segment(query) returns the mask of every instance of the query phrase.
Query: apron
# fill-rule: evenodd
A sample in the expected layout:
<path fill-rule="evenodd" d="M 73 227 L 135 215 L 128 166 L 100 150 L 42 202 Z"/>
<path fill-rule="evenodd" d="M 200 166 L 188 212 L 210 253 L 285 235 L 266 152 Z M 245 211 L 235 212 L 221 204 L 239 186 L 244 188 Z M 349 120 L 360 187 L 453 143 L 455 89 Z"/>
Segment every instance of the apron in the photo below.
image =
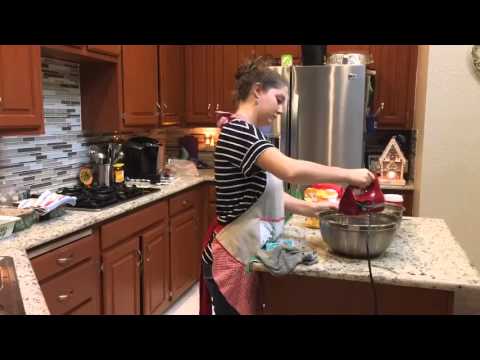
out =
<path fill-rule="evenodd" d="M 213 279 L 228 302 L 242 315 L 255 314 L 260 308 L 258 293 L 259 273 L 246 273 L 246 266 L 248 262 L 267 241 L 276 239 L 283 233 L 284 215 L 283 182 L 273 175 L 267 172 L 267 184 L 264 192 L 256 202 L 244 213 L 232 222 L 221 229 L 212 242 L 213 261 L 212 270 Z"/>

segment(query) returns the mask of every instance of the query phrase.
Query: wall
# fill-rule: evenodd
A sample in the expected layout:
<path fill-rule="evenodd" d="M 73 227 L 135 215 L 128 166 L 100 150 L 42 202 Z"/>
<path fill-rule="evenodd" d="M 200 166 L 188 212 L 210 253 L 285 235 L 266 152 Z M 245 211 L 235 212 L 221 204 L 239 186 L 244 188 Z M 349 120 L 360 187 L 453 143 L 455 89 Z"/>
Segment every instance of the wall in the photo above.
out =
<path fill-rule="evenodd" d="M 30 187 L 33 194 L 48 189 L 55 189 L 77 183 L 79 167 L 84 163 L 88 162 L 86 138 L 82 135 L 81 126 L 80 81 L 80 72 L 78 64 L 45 58 L 42 61 L 45 135 L 30 137 L 0 137 L 0 192 L 4 201 L 7 194 L 11 191 L 15 191 L 14 185 Z"/>
<path fill-rule="evenodd" d="M 416 191 L 415 208 L 417 216 L 440 218 L 444 218 L 455 237 L 460 243 L 475 266 L 480 268 L 480 247 L 476 225 L 478 221 L 478 206 L 480 199 L 479 181 L 480 177 L 480 160 L 478 148 L 480 144 L 480 76 L 473 73 L 471 54 L 472 45 L 436 46 L 421 47 L 419 55 L 419 69 L 417 89 L 417 110 L 415 122 L 418 130 L 417 139 L 417 154 L 416 175 Z"/>

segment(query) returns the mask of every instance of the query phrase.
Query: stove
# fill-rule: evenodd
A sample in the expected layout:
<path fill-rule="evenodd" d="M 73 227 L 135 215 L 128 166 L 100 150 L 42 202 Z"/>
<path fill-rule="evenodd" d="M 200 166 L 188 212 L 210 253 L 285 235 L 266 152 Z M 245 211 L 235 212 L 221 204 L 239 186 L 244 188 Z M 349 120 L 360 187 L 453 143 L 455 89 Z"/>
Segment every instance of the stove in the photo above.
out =
<path fill-rule="evenodd" d="M 25 315 L 25 312 L 16 274 L 13 258 L 6 256 L 0 256 L 0 315 Z"/>
<path fill-rule="evenodd" d="M 70 196 L 74 196 L 77 198 L 76 207 L 67 206 L 76 210 L 99 211 L 151 193 L 159 191 L 161 190 L 157 188 L 142 188 L 134 185 L 130 186 L 123 185 L 105 186 L 99 186 L 88 188 L 81 186 L 66 187 L 56 191 L 57 193 Z"/>

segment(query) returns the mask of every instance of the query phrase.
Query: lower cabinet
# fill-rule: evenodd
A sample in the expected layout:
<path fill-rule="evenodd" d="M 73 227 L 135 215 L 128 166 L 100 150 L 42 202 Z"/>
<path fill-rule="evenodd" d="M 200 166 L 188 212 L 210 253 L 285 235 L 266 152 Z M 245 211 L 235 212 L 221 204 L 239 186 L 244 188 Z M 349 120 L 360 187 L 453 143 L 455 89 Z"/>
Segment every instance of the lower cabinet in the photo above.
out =
<path fill-rule="evenodd" d="M 171 268 L 171 283 L 172 299 L 176 299 L 195 283 L 199 277 L 200 263 L 199 250 L 199 231 L 198 214 L 196 209 L 191 209 L 173 217 L 170 222 Z"/>
<path fill-rule="evenodd" d="M 166 219 L 152 228 L 142 235 L 143 271 L 143 314 L 159 314 L 169 305 L 170 295 L 170 257 L 169 234 L 168 219 Z"/>
<path fill-rule="evenodd" d="M 38 256 L 30 255 L 33 268 L 51 314 L 57 315 L 76 314 L 94 315 L 101 314 L 100 287 L 100 258 L 98 233 L 90 231 L 90 235 L 83 236 L 78 234 L 72 235 L 59 241 L 70 243 L 50 251 L 45 252 Z"/>
<path fill-rule="evenodd" d="M 133 237 L 110 250 L 103 253 L 103 294 L 104 314 L 127 315 L 136 315 L 141 314 L 140 295 L 140 269 L 141 263 L 139 247 L 140 241 L 139 237 Z"/>
<path fill-rule="evenodd" d="M 68 244 L 36 256 L 31 256 L 33 267 L 38 279 L 51 314 L 95 314 L 118 315 L 161 314 L 186 291 L 200 279 L 200 241 L 204 225 L 204 216 L 201 206 L 205 190 L 203 184 L 193 189 L 185 191 L 109 222 L 100 226 L 99 230 L 88 230 L 87 236 L 57 240 Z"/>

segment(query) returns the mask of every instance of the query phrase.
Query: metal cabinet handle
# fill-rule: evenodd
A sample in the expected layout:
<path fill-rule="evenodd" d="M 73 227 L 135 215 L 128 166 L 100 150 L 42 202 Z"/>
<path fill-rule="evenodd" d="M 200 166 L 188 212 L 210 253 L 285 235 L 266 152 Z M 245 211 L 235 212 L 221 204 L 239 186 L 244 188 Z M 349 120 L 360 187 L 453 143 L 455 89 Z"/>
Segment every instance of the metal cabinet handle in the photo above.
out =
<path fill-rule="evenodd" d="M 163 103 L 164 109 L 167 110 L 168 110 L 168 107 L 166 103 Z"/>
<path fill-rule="evenodd" d="M 156 106 L 161 112 L 162 109 L 160 104 L 158 103 L 160 102 L 156 102 Z"/>
<path fill-rule="evenodd" d="M 73 254 L 69 256 L 61 258 L 57 258 L 56 261 L 59 265 L 64 266 L 71 262 L 73 258 Z"/>
<path fill-rule="evenodd" d="M 207 109 L 209 111 L 210 111 L 211 105 L 209 102 Z"/>
<path fill-rule="evenodd" d="M 220 110 L 219 109 L 219 104 L 216 104 L 216 111 Z"/>
<path fill-rule="evenodd" d="M 386 103 L 382 102 L 379 107 L 376 111 L 374 115 L 375 118 L 380 112 L 384 110 L 384 106 L 385 104 Z"/>
<path fill-rule="evenodd" d="M 189 202 L 188 200 L 183 200 L 182 203 L 182 205 L 186 206 Z"/>
<path fill-rule="evenodd" d="M 3 99 L 2 98 L 1 96 L 0 98 L 0 103 L 1 103 Z"/>
<path fill-rule="evenodd" d="M 67 294 L 62 294 L 57 296 L 57 300 L 62 303 L 67 301 L 69 300 L 71 295 L 73 294 L 73 290 L 72 290 Z"/>
<path fill-rule="evenodd" d="M 140 267 L 143 261 L 142 254 L 140 250 L 138 249 L 136 250 L 139 260 L 139 262 L 137 262 L 137 266 Z"/>

